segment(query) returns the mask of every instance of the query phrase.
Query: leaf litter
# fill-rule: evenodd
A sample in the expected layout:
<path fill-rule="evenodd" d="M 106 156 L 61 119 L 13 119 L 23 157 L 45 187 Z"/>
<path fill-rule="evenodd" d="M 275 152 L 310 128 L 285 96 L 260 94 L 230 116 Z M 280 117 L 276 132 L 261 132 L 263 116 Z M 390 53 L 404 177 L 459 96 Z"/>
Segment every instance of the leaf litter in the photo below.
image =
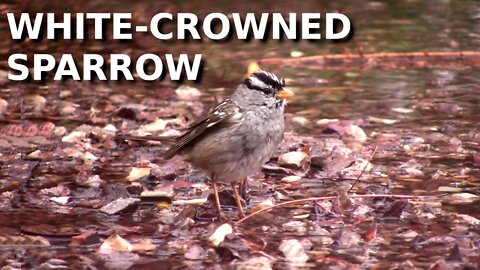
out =
<path fill-rule="evenodd" d="M 1 182 L 3 213 L 0 220 L 10 219 L 2 224 L 1 246 L 26 249 L 35 242 L 44 246 L 83 247 L 90 252 L 82 255 L 71 249 L 70 259 L 56 262 L 58 254 L 53 251 L 43 255 L 42 263 L 50 265 L 93 262 L 99 259 L 110 265 L 120 253 L 133 260 L 132 265 L 138 264 L 149 256 L 171 256 L 177 254 L 191 261 L 230 264 L 246 269 L 251 264 L 268 270 L 273 266 L 309 267 L 335 265 L 382 268 L 388 266 L 381 258 L 404 252 L 402 256 L 388 263 L 401 267 L 407 263 L 420 267 L 425 266 L 425 259 L 431 257 L 430 265 L 445 264 L 473 265 L 480 222 L 472 215 L 449 212 L 448 208 L 478 202 L 478 196 L 464 188 L 455 189 L 451 195 L 435 196 L 440 194 L 423 192 L 402 196 L 392 194 L 392 190 L 407 190 L 397 186 L 387 188 L 390 182 L 397 180 L 407 182 L 437 173 L 429 170 L 430 163 L 424 158 L 431 149 L 425 139 L 411 134 L 391 133 L 374 134 L 370 137 L 357 125 L 341 120 L 321 126 L 321 137 L 302 136 L 289 133 L 270 162 L 265 165 L 262 173 L 251 176 L 249 189 L 248 216 L 240 221 L 235 218 L 235 203 L 229 190 L 221 193 L 222 204 L 230 222 L 220 225 L 216 220 L 209 186 L 202 174 L 180 160 L 163 161 L 160 156 L 166 146 L 162 143 L 120 141 L 116 135 L 123 132 L 138 134 L 147 131 L 153 135 L 180 128 L 187 123 L 182 119 L 167 118 L 160 121 L 161 113 L 145 106 L 138 112 L 156 124 L 147 130 L 144 120 L 114 117 L 112 123 L 103 128 L 85 124 L 72 129 L 49 122 L 19 126 L 11 125 L 3 128 L 2 137 L 15 144 L 2 146 L 2 175 L 9 180 Z M 43 208 L 52 218 L 61 214 L 72 217 L 65 219 L 40 219 L 34 208 Z M 391 167 L 382 163 L 382 159 L 395 153 L 403 157 Z M 49 142 L 45 144 L 28 139 L 37 134 Z M 75 216 L 85 217 L 72 224 L 69 232 L 65 226 Z M 461 181 L 461 175 L 450 172 L 444 176 L 456 177 Z M 440 142 L 451 145 L 453 140 L 442 138 Z M 27 159 L 18 159 L 19 153 L 26 154 Z M 427 227 L 438 223 L 437 228 L 430 231 Z M 420 251 L 416 256 L 411 252 L 412 247 Z M 51 132 L 61 128 L 67 129 L 62 133 Z M 448 191 L 439 183 L 439 191 Z M 41 242 L 31 237 L 43 237 Z M 25 141 L 25 145 L 13 140 Z M 14 146 L 19 152 L 12 151 Z"/>
<path fill-rule="evenodd" d="M 221 193 L 223 211 L 228 218 L 227 223 L 216 221 L 210 187 L 203 174 L 181 160 L 162 160 L 161 153 L 167 148 L 163 142 L 137 142 L 121 140 L 118 135 L 177 136 L 190 121 L 206 113 L 220 96 L 228 95 L 223 88 L 205 89 L 181 86 L 168 82 L 154 87 L 140 83 L 136 87 L 68 82 L 47 84 L 41 88 L 31 84 L 11 85 L 6 81 L 0 81 L 2 89 L 16 87 L 16 91 L 0 91 L 0 115 L 4 124 L 0 129 L 0 267 L 62 269 L 88 268 L 136 269 L 152 267 L 203 268 L 218 264 L 239 269 L 309 268 L 388 269 L 393 268 L 474 269 L 479 267 L 480 223 L 478 212 L 480 132 L 469 115 L 478 115 L 478 98 L 461 89 L 453 88 L 443 73 L 433 79 L 438 88 L 411 95 L 419 101 L 397 101 L 387 108 L 371 108 L 371 100 L 355 99 L 356 93 L 347 85 L 339 86 L 337 79 L 320 80 L 315 74 L 286 81 L 306 91 L 287 107 L 294 117 L 287 118 L 290 129 L 277 152 L 258 174 L 251 176 L 242 193 L 248 217 L 239 220 L 232 194 L 227 187 Z M 326 99 L 324 112 L 294 105 L 312 97 L 310 92 Z M 356 106 L 368 108 L 361 115 L 352 113 L 351 104 L 339 107 L 334 98 L 354 101 Z M 231 82 L 215 80 L 226 87 Z M 288 52 L 301 56 L 297 50 Z M 249 69 L 254 70 L 260 67 L 252 65 Z"/>

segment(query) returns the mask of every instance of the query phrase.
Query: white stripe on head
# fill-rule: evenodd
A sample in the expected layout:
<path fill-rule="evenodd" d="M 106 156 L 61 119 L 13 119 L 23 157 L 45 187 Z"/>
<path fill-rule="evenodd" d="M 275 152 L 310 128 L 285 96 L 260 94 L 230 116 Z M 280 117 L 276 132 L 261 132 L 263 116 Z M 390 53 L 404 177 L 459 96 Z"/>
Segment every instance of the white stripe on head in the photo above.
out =
<path fill-rule="evenodd" d="M 269 86 L 255 76 L 250 76 L 249 79 L 251 81 L 252 85 L 258 88 L 262 89 L 269 88 Z"/>
<path fill-rule="evenodd" d="M 280 82 L 278 78 L 275 74 L 269 72 L 263 71 L 259 71 L 261 72 L 274 80 Z"/>

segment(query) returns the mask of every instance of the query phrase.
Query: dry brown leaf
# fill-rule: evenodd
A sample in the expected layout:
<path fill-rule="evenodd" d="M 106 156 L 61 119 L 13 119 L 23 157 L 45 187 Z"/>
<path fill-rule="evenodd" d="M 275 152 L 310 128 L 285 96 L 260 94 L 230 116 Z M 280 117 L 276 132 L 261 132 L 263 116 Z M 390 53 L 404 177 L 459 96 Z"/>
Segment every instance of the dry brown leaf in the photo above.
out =
<path fill-rule="evenodd" d="M 257 71 L 261 70 L 261 68 L 257 62 L 251 62 L 248 66 L 247 71 L 245 77 L 247 77 L 251 74 Z"/>
<path fill-rule="evenodd" d="M 127 175 L 127 180 L 129 180 L 131 182 L 135 181 L 145 176 L 147 176 L 150 174 L 151 168 L 147 167 L 133 167 L 130 172 L 128 176 Z"/>
<path fill-rule="evenodd" d="M 233 233 L 233 230 L 230 224 L 226 223 L 216 229 L 214 233 L 209 237 L 209 241 L 213 246 L 217 246 L 224 241 L 226 235 Z"/>
<path fill-rule="evenodd" d="M 150 239 L 142 239 L 140 242 L 132 244 L 133 251 L 138 251 L 142 252 L 147 251 L 151 251 L 156 249 L 156 247 Z"/>

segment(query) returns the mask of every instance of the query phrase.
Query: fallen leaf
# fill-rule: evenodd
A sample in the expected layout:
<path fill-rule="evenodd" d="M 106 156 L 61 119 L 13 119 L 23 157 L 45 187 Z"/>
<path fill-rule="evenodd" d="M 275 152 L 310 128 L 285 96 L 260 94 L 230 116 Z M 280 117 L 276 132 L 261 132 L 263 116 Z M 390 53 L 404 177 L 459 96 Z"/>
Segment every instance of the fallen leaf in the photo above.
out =
<path fill-rule="evenodd" d="M 368 242 L 370 242 L 374 240 L 376 238 L 377 234 L 378 225 L 379 224 L 375 223 L 366 231 L 364 235 L 364 239 Z"/>
<path fill-rule="evenodd" d="M 303 52 L 299 51 L 291 51 L 290 56 L 293 58 L 301 57 L 305 54 Z"/>
<path fill-rule="evenodd" d="M 405 114 L 414 112 L 414 110 L 412 109 L 400 107 L 397 107 L 390 109 L 395 112 Z"/>
<path fill-rule="evenodd" d="M 224 241 L 226 235 L 227 235 L 234 232 L 230 224 L 226 223 L 216 229 L 214 233 L 209 237 L 209 241 L 213 246 L 217 246 L 222 242 Z"/>
<path fill-rule="evenodd" d="M 131 182 L 135 181 L 145 176 L 147 176 L 150 174 L 151 168 L 149 167 L 133 167 L 130 172 L 127 178 L 127 180 L 129 180 Z"/>
<path fill-rule="evenodd" d="M 388 119 L 380 118 L 372 116 L 369 116 L 368 120 L 374 123 L 378 123 L 389 124 L 387 125 L 393 124 L 397 122 L 398 122 L 398 120 L 392 119 Z"/>
<path fill-rule="evenodd" d="M 102 244 L 99 249 L 99 253 L 104 254 L 109 254 L 115 251 L 131 251 L 133 250 L 133 246 L 128 241 L 116 234 L 109 236 Z"/>
<path fill-rule="evenodd" d="M 156 249 L 156 247 L 150 239 L 142 239 L 140 242 L 132 244 L 132 250 L 135 251 L 140 252 L 151 251 Z"/>
<path fill-rule="evenodd" d="M 4 114 L 7 110 L 8 106 L 8 102 L 4 99 L 0 98 L 0 115 Z"/>
<path fill-rule="evenodd" d="M 255 205 L 251 208 L 251 212 L 254 212 L 259 211 L 266 208 L 272 207 L 274 204 L 272 200 L 271 199 L 267 199 Z M 263 213 L 268 212 L 272 210 L 270 210 L 266 211 Z"/>
<path fill-rule="evenodd" d="M 278 157 L 278 163 L 281 167 L 282 166 L 295 169 L 299 169 L 301 168 L 310 161 L 310 159 L 309 155 L 302 151 L 296 151 L 294 152 L 290 152 L 283 154 Z"/>
<path fill-rule="evenodd" d="M 353 125 L 348 125 L 344 127 L 344 133 L 342 134 L 342 138 L 344 137 L 349 140 L 362 143 L 367 141 L 368 138 L 364 131 L 359 126 L 355 125 L 351 124 Z"/>
<path fill-rule="evenodd" d="M 468 193 L 456 193 L 447 197 L 441 198 L 443 199 L 442 201 L 449 204 L 469 204 L 480 200 L 480 196 L 474 194 Z"/>
<path fill-rule="evenodd" d="M 69 134 L 65 136 L 62 138 L 62 142 L 78 143 L 85 139 L 87 134 L 85 132 L 81 131 L 74 131 Z"/>
<path fill-rule="evenodd" d="M 144 190 L 140 195 L 141 197 L 156 198 L 172 198 L 174 195 L 174 190 L 172 185 L 171 184 L 167 184 L 165 185 L 161 185 L 157 187 L 153 190 Z"/>
<path fill-rule="evenodd" d="M 205 204 L 208 200 L 207 196 L 206 198 L 198 198 L 186 200 L 181 200 L 183 199 L 176 200 L 172 202 L 172 205 L 200 205 Z"/>
<path fill-rule="evenodd" d="M 100 242 L 100 238 L 97 232 L 93 230 L 89 230 L 79 235 L 73 236 L 71 239 L 70 245 L 74 246 L 83 245 L 89 245 L 96 244 Z"/>
<path fill-rule="evenodd" d="M 176 93 L 179 100 L 189 101 L 198 100 L 201 95 L 202 95 L 200 91 L 196 88 L 188 86 L 183 85 L 176 89 L 175 92 Z"/>
<path fill-rule="evenodd" d="M 287 176 L 282 178 L 281 181 L 281 182 L 288 183 L 297 182 L 301 180 L 302 178 L 302 177 L 294 175 L 292 176 Z"/>
<path fill-rule="evenodd" d="M 257 62 L 251 62 L 248 66 L 247 71 L 245 77 L 247 77 L 251 74 L 257 71 L 261 70 L 261 68 Z"/>
<path fill-rule="evenodd" d="M 153 132 L 154 131 L 160 131 L 164 130 L 168 122 L 166 120 L 160 119 L 156 119 L 154 122 L 144 125 L 143 124 L 140 128 L 141 131 Z"/>
<path fill-rule="evenodd" d="M 288 262 L 301 264 L 307 262 L 308 260 L 308 255 L 306 254 L 302 245 L 297 239 L 289 239 L 287 240 L 282 240 L 280 247 L 279 245 L 279 250 L 284 254 L 285 258 Z"/>
<path fill-rule="evenodd" d="M 447 192 L 454 193 L 461 192 L 463 189 L 462 188 L 446 186 L 440 186 L 439 188 L 438 186 L 438 191 L 441 192 Z"/>
<path fill-rule="evenodd" d="M 107 204 L 101 208 L 100 207 L 100 211 L 109 215 L 112 215 L 120 213 L 129 209 L 135 208 L 139 204 L 141 200 L 137 198 L 119 198 Z"/>

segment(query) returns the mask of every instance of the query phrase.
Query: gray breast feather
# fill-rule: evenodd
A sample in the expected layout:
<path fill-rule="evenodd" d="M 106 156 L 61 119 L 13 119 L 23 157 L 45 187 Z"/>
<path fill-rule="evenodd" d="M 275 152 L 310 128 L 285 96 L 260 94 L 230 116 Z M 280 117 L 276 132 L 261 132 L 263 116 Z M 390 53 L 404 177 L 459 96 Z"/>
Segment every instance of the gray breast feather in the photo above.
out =
<path fill-rule="evenodd" d="M 232 182 L 241 180 L 259 169 L 267 161 L 271 158 L 282 139 L 284 130 L 284 122 L 282 112 L 278 112 L 281 117 L 270 117 L 272 118 L 261 117 L 254 111 L 249 111 L 244 114 L 245 119 L 234 126 L 217 129 L 215 133 L 204 137 L 193 145 L 186 152 L 184 156 L 186 161 L 190 162 L 195 166 L 207 172 L 214 181 L 225 182 Z"/>

